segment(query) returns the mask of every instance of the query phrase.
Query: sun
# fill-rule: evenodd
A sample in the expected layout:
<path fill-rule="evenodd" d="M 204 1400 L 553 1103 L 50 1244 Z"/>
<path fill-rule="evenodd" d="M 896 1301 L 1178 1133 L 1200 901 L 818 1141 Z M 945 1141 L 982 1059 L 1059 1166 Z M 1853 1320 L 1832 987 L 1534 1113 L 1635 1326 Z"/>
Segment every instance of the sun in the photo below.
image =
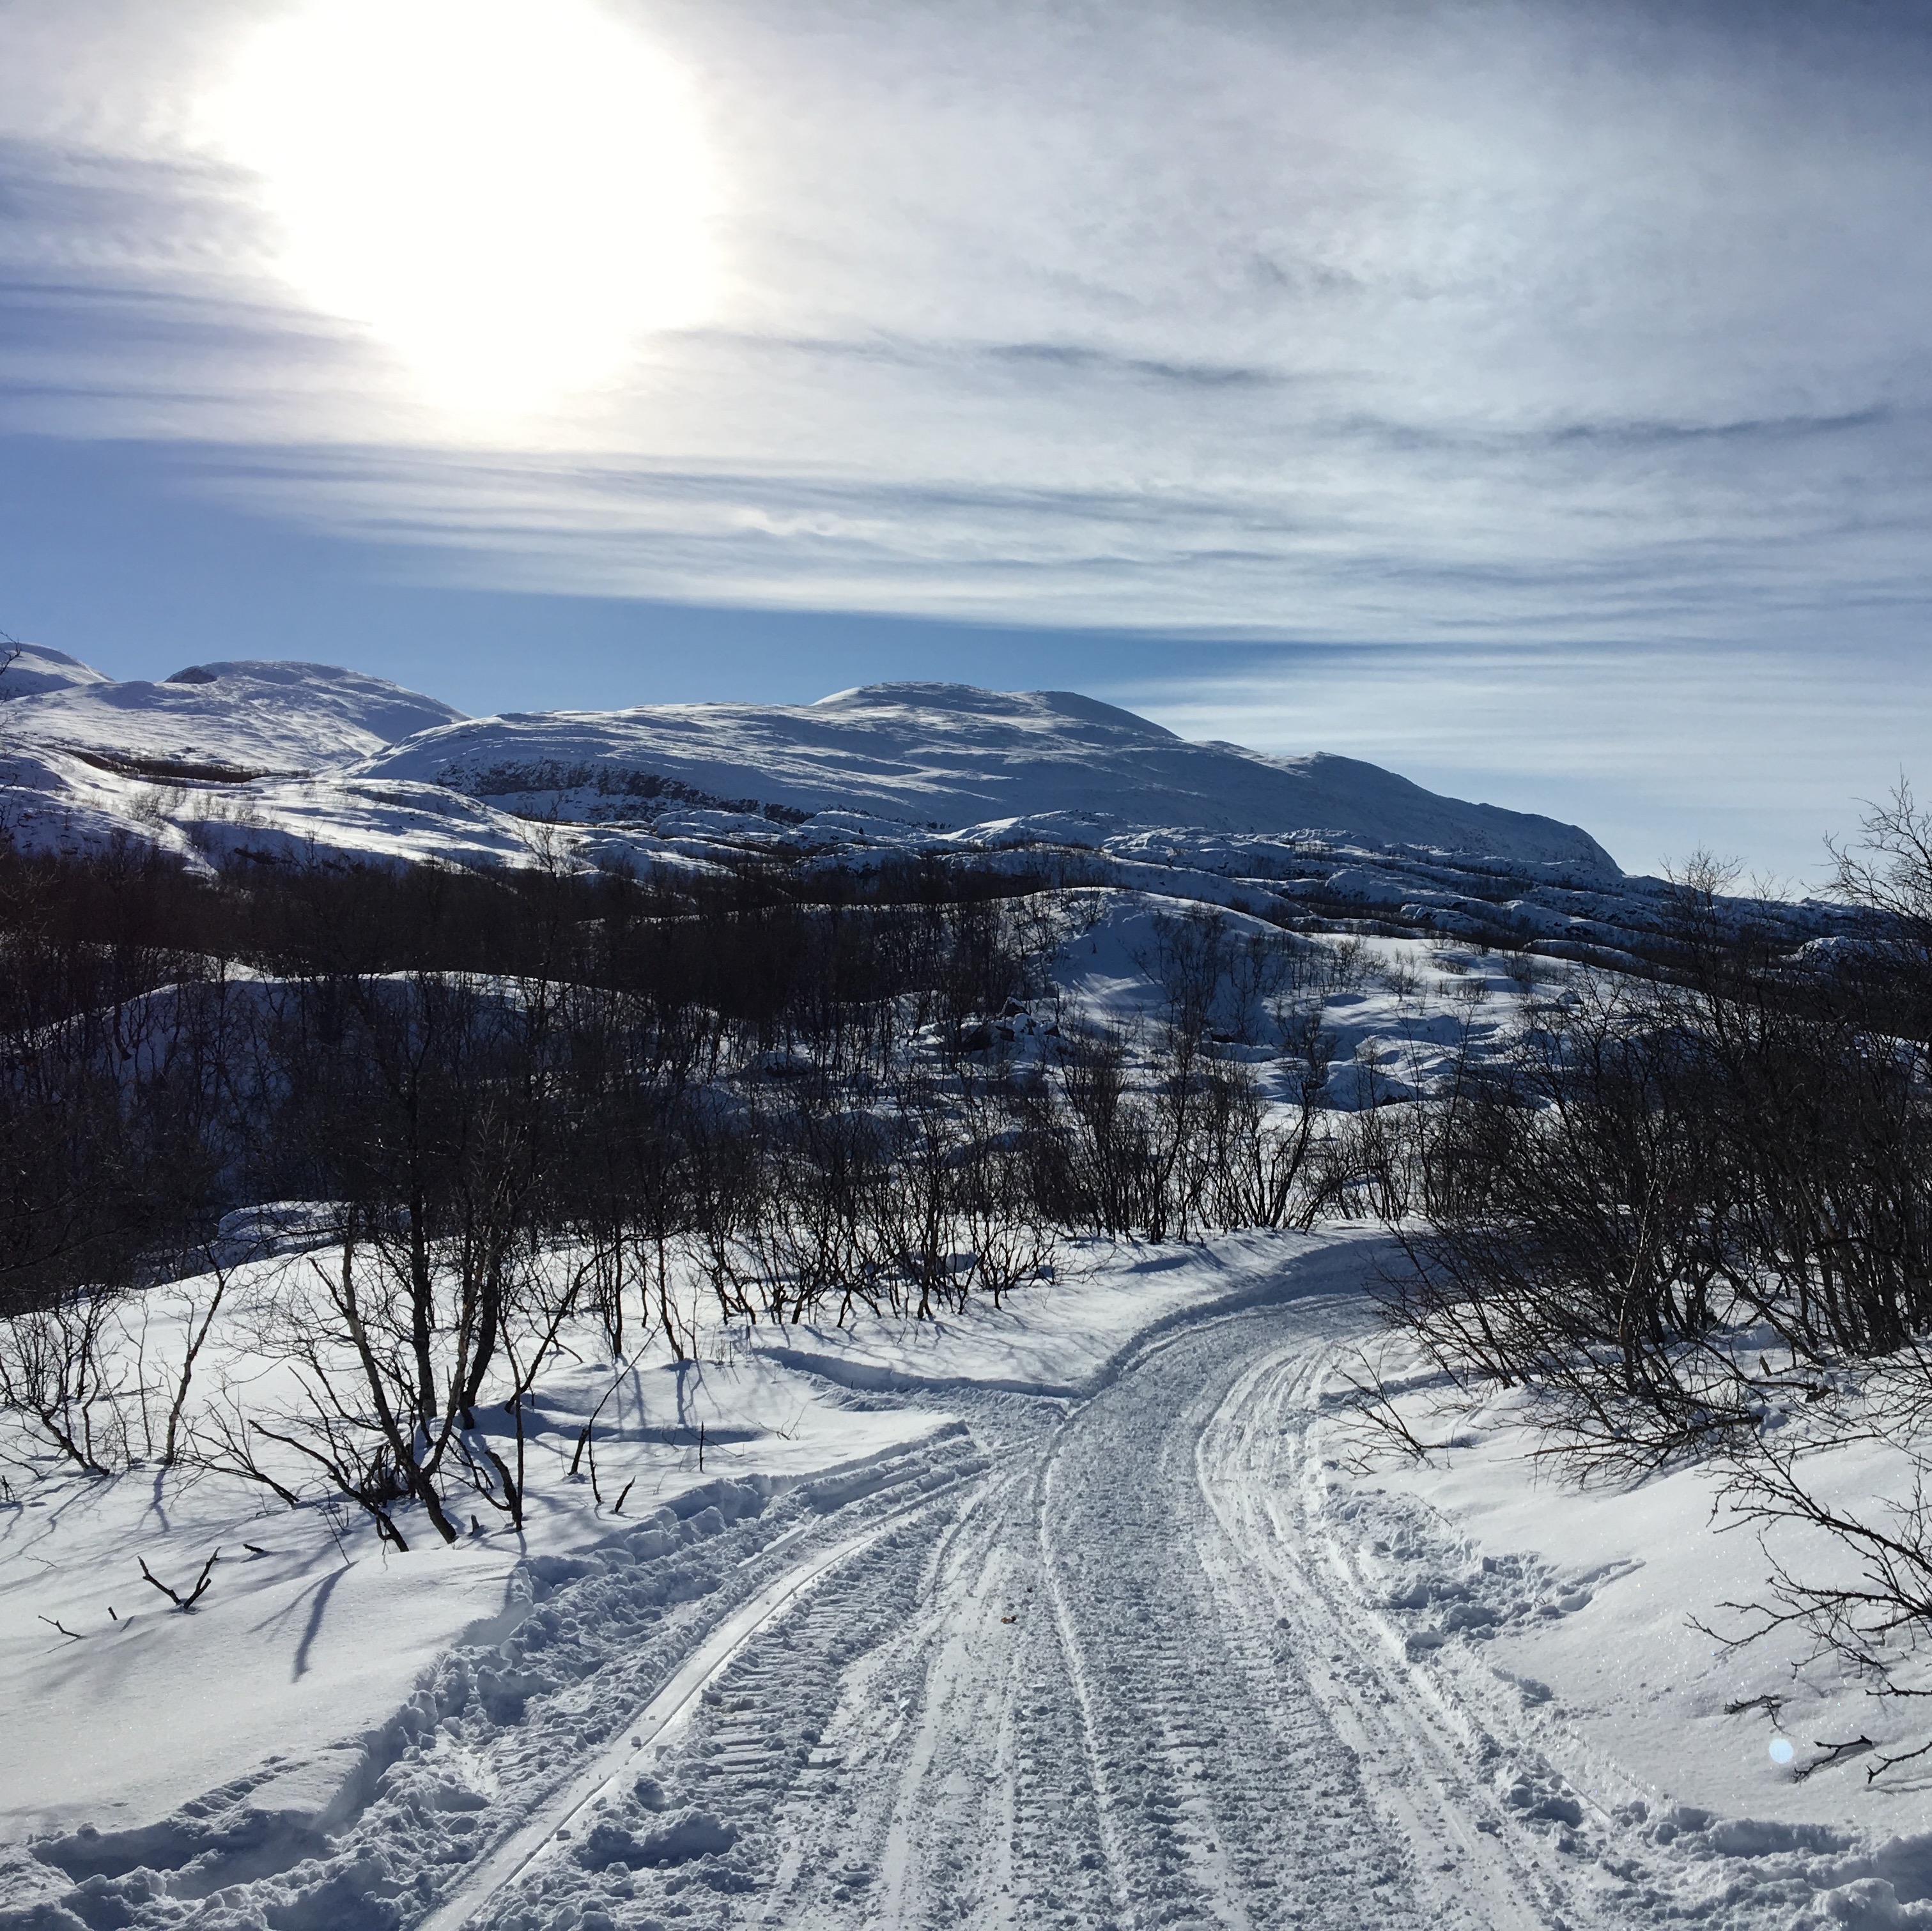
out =
<path fill-rule="evenodd" d="M 316 307 L 364 324 L 409 366 L 423 392 L 443 405 L 491 415 L 527 411 L 610 380 L 634 355 L 640 337 L 702 321 L 713 302 L 715 174 L 690 82 L 674 64 L 586 0 L 314 0 L 255 31 L 202 112 L 219 151 L 256 174 L 279 235 L 276 267 Z"/>

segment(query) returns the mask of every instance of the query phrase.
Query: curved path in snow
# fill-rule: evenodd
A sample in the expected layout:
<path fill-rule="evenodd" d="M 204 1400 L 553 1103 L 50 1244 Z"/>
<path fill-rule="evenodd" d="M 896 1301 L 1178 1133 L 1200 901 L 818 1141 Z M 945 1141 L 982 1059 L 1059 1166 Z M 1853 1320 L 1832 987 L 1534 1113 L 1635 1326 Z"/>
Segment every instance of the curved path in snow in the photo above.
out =
<path fill-rule="evenodd" d="M 436 1927 L 716 1925 L 1510 1927 L 1595 1921 L 1572 1882 L 1582 1844 L 1528 1822 L 1497 1794 L 1502 1747 L 1448 1702 L 1351 1582 L 1310 1446 L 1326 1366 L 1368 1323 L 1360 1302 L 1325 1294 L 1208 1320 L 1153 1342 L 1102 1390 L 1082 1404 L 1004 1394 L 950 1398 L 989 1461 L 987 1471 L 830 1550 L 706 1650 L 704 1679 L 680 1682 L 677 1708 L 627 1726 L 638 1744 L 586 1777 L 522 1839 L 514 1870 L 493 1859 L 432 1920 Z"/>

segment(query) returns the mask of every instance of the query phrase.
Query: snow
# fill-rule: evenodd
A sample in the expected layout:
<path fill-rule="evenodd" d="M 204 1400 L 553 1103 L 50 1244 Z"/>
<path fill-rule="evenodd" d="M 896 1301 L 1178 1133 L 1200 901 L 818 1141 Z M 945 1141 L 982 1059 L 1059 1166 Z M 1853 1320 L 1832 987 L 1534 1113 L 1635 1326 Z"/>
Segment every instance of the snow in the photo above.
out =
<path fill-rule="evenodd" d="M 1529 1477 L 1520 1416 L 1500 1404 L 1424 1468 L 1367 1464 L 1337 1373 L 1377 1333 L 1362 1287 L 1383 1252 L 1376 1237 L 1351 1229 L 1154 1249 L 1076 1246 L 1055 1279 L 940 1323 L 712 1329 L 682 1369 L 657 1350 L 619 1372 L 599 1438 L 599 1503 L 566 1453 L 614 1377 L 590 1354 L 542 1387 L 530 1530 L 384 1555 L 357 1522 L 145 1469 L 108 1483 L 46 1474 L 5 1512 L 0 1662 L 13 1746 L 0 1776 L 0 1925 L 165 1925 L 218 1894 L 226 1924 L 626 1925 L 892 1922 L 1503 1926 L 1918 1922 L 1932 1888 L 1932 1778 L 1866 1786 L 1856 1762 L 1799 1783 L 1770 1759 L 1768 1722 L 1721 1706 L 1770 1688 L 1814 1699 L 1786 1724 L 1799 1741 L 1871 1720 L 1841 1684 L 1790 1681 L 1787 1659 L 1720 1661 L 1685 1624 L 1751 1577 L 1748 1543 L 1711 1536 L 1706 1479 L 1689 1471 L 1626 1493 L 1580 1494 Z M 182 1586 L 218 1543 L 224 1552 L 205 1602 L 184 1615 L 142 1582 L 136 1558 Z"/>
<path fill-rule="evenodd" d="M 337 667 L 301 662 L 250 660 L 188 666 L 162 682 L 112 682 L 56 653 L 39 650 L 0 675 L 0 695 L 21 678 L 30 688 L 9 703 L 3 715 L 8 734 L 37 748 L 55 748 L 131 762 L 211 766 L 243 773 L 309 772 L 346 764 L 412 733 L 460 718 L 460 712 L 386 680 Z M 56 683 L 55 672 L 68 667 L 78 674 Z"/>
<path fill-rule="evenodd" d="M 567 1479 L 542 1492 L 526 1540 L 475 1537 L 424 1564 L 392 1556 L 339 1509 L 286 1510 L 234 1481 L 170 1477 L 152 1462 L 137 1474 L 107 1480 L 50 1478 L 14 1487 L 15 1506 L 0 1511 L 0 1680 L 25 1687 L 8 1698 L 16 1750 L 0 1763 L 0 1833 L 10 1834 L 161 1815 L 227 1780 L 224 1767 L 268 1759 L 300 1737 L 339 1751 L 391 1718 L 423 1669 L 460 1641 L 482 1639 L 511 1601 L 520 1563 L 567 1558 L 604 1538 L 609 1522 Z M 630 1366 L 599 1417 L 602 1454 L 636 1519 L 736 1477 L 784 1483 L 902 1445 L 940 1426 L 922 1416 L 852 1416 L 724 1335 L 717 1357 L 679 1366 L 658 1356 Z M 202 1372 L 245 1377 L 259 1410 L 278 1371 L 249 1351 L 267 1295 L 286 1290 L 294 1259 L 254 1267 Z M 568 1369 L 548 1380 L 531 1411 L 536 1453 L 560 1467 L 614 1378 L 609 1365 Z M 139 1558 L 184 1591 L 210 1552 L 224 1551 L 206 1604 L 179 1615 L 142 1577 Z M 172 1351 L 166 1309 L 136 1342 L 151 1361 Z M 707 1428 L 704 1470 L 696 1470 L 699 1426 Z M 157 1300 L 206 1291 L 189 1281 Z"/>
<path fill-rule="evenodd" d="M 995 693 L 952 684 L 872 685 L 805 706 L 690 706 L 473 719 L 382 680 L 322 665 L 252 662 L 194 666 L 160 683 L 114 683 L 58 653 L 36 649 L 14 667 L 34 688 L 0 709 L 0 826 L 23 849 L 77 856 L 145 844 L 198 870 L 240 861 L 446 864 L 483 869 L 538 865 L 676 875 L 758 860 L 860 872 L 921 856 L 1220 906 L 1289 925 L 1347 922 L 1617 966 L 1642 956 L 1672 917 L 1673 893 L 1661 880 L 1623 876 L 1587 833 L 1551 820 L 1436 796 L 1376 766 L 1322 755 L 1270 759 L 1228 745 L 1192 745 L 1130 713 L 1071 693 Z M 1844 909 L 1822 903 L 1731 901 L 1729 916 L 1768 929 L 1787 945 L 1832 942 L 1851 928 Z"/>
<path fill-rule="evenodd" d="M 656 1341 L 615 1363 L 600 1333 L 579 1330 L 529 1404 L 530 1515 L 521 1534 L 478 1519 L 446 1549 L 405 1508 L 406 1554 L 339 1501 L 287 1508 L 233 1477 L 162 1469 L 148 1440 L 130 1473 L 86 1479 L 12 1437 L 0 1506 L 0 1929 L 539 1927 L 1156 1924 L 1478 1927 L 1932 1924 L 1932 1771 L 1867 1781 L 1858 1757 L 1808 1774 L 1826 1739 L 1903 1737 L 1910 1725 L 1787 1642 L 1732 1652 L 1696 1630 L 1760 1588 L 1765 1560 L 1749 1533 L 1714 1534 L 1709 1471 L 1578 1491 L 1539 1470 L 1528 1417 L 1512 1398 L 1454 1411 L 1419 1362 L 1387 1354 L 1426 1461 L 1392 1459 L 1364 1429 L 1345 1378 L 1363 1351 L 1390 1348 L 1367 1291 L 1390 1250 L 1362 1224 L 1158 1246 L 1068 1242 L 1048 1279 L 933 1321 L 726 1324 L 686 1294 L 689 1359 Z M 802 707 L 702 706 L 470 721 L 379 681 L 312 665 L 213 664 L 188 682 L 119 685 L 44 650 L 15 667 L 37 683 L 0 710 L 4 823 L 27 845 L 82 851 L 139 837 L 197 866 L 243 855 L 692 869 L 760 855 L 855 869 L 926 851 L 1063 877 L 1068 1006 L 1130 1029 L 1157 1017 L 1162 921 L 1211 905 L 1235 937 L 1326 921 L 1300 998 L 1335 1044 L 1332 1108 L 1417 1100 L 1463 1042 L 1492 1051 L 1520 1021 L 1525 994 L 1655 934 L 1670 907 L 1657 881 L 1625 879 L 1574 829 L 1430 797 L 1374 767 L 1196 745 L 1084 697 L 874 686 Z M 285 1399 L 290 1370 L 269 1340 L 322 1234 L 300 1202 L 226 1228 L 236 1243 L 272 1222 L 277 1253 L 239 1267 L 196 1386 Z M 206 1283 L 178 1282 L 130 1306 L 127 1358 L 158 1374 Z M 1833 1493 L 1897 1493 L 1904 1471 L 1868 1447 L 1819 1464 Z M 1265 1020 L 1222 1049 L 1280 1095 L 1294 1069 Z M 1831 907 L 1738 906 L 1800 940 L 1838 931 Z M 218 1549 L 206 1596 L 177 1611 L 140 1567 L 184 1592 Z M 274 771 L 242 783 L 156 766 Z M 1016 1016 L 1016 1055 L 1042 1048 L 1031 1015 Z"/>
<path fill-rule="evenodd" d="M 565 819 L 626 816 L 642 780 L 668 780 L 712 802 L 754 801 L 803 814 L 852 809 L 904 826 L 964 826 L 1063 811 L 1107 814 L 1124 825 L 1183 825 L 1209 832 L 1341 832 L 1357 838 L 1550 862 L 1614 879 L 1616 865 L 1586 833 L 1550 819 L 1439 797 L 1373 765 L 1325 754 L 1269 759 L 1229 744 L 1192 744 L 1133 714 L 1070 692 L 998 693 L 958 685 L 893 682 L 840 693 L 808 706 L 710 705 L 645 706 L 616 713 L 556 712 L 476 720 L 426 732 L 367 761 L 362 771 L 454 784 L 476 796 L 553 799 Z"/>
<path fill-rule="evenodd" d="M 1768 1557 L 1752 1529 L 1727 1511 L 1720 1475 L 1706 1466 L 1681 1467 L 1647 1480 L 1580 1488 L 1537 1470 L 1534 1436 L 1516 1402 L 1502 1398 L 1444 1424 L 1438 1386 L 1420 1373 L 1401 1406 L 1424 1440 L 1454 1441 L 1419 1465 L 1378 1465 L 1371 1478 L 1337 1480 L 1334 1492 L 1362 1537 L 1357 1564 L 1366 1586 L 1400 1607 L 1405 1641 L 1432 1644 L 1448 1623 L 1480 1634 L 1484 1669 L 1530 1686 L 1550 1747 L 1581 1767 L 1577 1789 L 1606 1805 L 1634 1789 L 1657 1810 L 1682 1804 L 1788 1826 L 1923 1831 L 1932 1823 L 1932 1778 L 1894 1774 L 1868 1785 L 1868 1756 L 1814 1768 L 1819 1739 L 1866 1737 L 1886 1746 L 1917 1732 L 1910 1711 L 1879 1704 L 1839 1665 L 1814 1659 L 1798 1633 L 1733 1651 L 1690 1624 L 1693 1615 L 1718 1634 L 1748 1627 L 1723 1604 L 1764 1601 Z M 1909 1478 L 1896 1453 L 1864 1444 L 1819 1457 L 1810 1476 L 1826 1499 L 1867 1510 Z M 1844 1562 L 1820 1538 L 1784 1527 L 1772 1544 L 1800 1573 Z M 1769 1747 L 1782 1738 L 1794 1746 L 1781 1762 Z"/>
<path fill-rule="evenodd" d="M 27 644 L 0 646 L 0 702 L 11 702 L 28 696 L 104 685 L 110 681 L 102 673 L 64 652 L 43 646 Z"/>

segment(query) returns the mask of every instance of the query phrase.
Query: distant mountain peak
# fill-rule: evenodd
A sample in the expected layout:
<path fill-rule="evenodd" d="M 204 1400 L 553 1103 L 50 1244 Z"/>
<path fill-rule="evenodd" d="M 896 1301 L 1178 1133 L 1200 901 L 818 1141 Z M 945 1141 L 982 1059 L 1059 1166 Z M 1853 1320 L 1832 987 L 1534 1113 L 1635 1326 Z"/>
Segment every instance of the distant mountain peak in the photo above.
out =
<path fill-rule="evenodd" d="M 834 711 L 855 716 L 914 711 L 942 717 L 1004 720 L 1017 724 L 1072 720 L 1142 738 L 1175 741 L 1175 733 L 1135 713 L 1078 693 L 1058 690 L 1002 691 L 958 682 L 897 681 L 854 687 L 824 697 L 808 708 L 814 712 Z"/>
<path fill-rule="evenodd" d="M 848 810 L 908 826 L 954 829 L 1058 813 L 1103 813 L 1122 827 L 1183 827 L 1218 833 L 1315 834 L 1564 866 L 1601 878 L 1621 875 L 1610 855 L 1582 829 L 1547 817 L 1444 797 L 1364 761 L 1322 754 L 1274 758 L 1237 746 L 1192 743 L 1134 713 L 1074 692 L 998 692 L 963 684 L 907 681 L 854 687 L 802 706 L 719 703 L 508 715 L 434 728 L 366 759 L 356 775 L 438 784 L 532 816 L 610 824 L 635 818 L 650 799 L 702 797 L 796 817 Z"/>
<path fill-rule="evenodd" d="M 997 691 L 956 682 L 908 680 L 860 685 L 806 705 L 686 704 L 469 718 L 446 704 L 363 672 L 303 661 L 243 659 L 190 664 L 159 682 L 112 681 L 61 653 L 39 649 L 16 661 L 24 692 L 3 708 L 10 747 L 33 754 L 66 754 L 123 776 L 214 784 L 250 777 L 328 778 L 345 798 L 358 784 L 413 785 L 445 811 L 458 793 L 502 815 L 591 826 L 645 826 L 674 806 L 727 810 L 766 823 L 799 824 L 826 813 L 946 835 L 994 825 L 1106 824 L 1119 833 L 1261 836 L 1472 856 L 1607 882 L 1622 876 L 1611 857 L 1582 829 L 1547 817 L 1440 796 L 1366 761 L 1322 753 L 1275 757 L 1236 745 L 1191 742 L 1137 714 L 1074 691 Z M 338 844 L 374 835 L 346 820 L 328 832 Z"/>
<path fill-rule="evenodd" d="M 292 660 L 231 660 L 188 665 L 160 682 L 112 680 L 61 653 L 42 650 L 22 658 L 0 678 L 0 695 L 24 668 L 27 688 L 6 710 L 9 729 L 26 742 L 155 765 L 207 763 L 256 770 L 318 770 L 344 765 L 427 728 L 461 720 L 462 712 L 388 680 L 337 666 Z"/>

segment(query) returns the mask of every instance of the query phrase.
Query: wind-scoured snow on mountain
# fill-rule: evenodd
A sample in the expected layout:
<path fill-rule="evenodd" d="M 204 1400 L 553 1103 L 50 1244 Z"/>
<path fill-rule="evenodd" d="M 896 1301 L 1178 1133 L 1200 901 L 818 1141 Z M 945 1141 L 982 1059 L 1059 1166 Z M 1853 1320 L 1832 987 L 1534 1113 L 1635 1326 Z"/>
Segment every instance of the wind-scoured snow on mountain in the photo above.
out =
<path fill-rule="evenodd" d="M 340 766 L 422 730 L 462 719 L 463 712 L 382 679 L 334 667 L 301 662 L 245 660 L 186 667 L 160 682 L 112 681 L 64 654 L 29 646 L 0 677 L 0 698 L 11 698 L 0 718 L 8 733 L 38 748 L 54 748 L 134 767 L 134 775 L 176 775 L 139 768 L 179 766 L 238 777 L 304 774 Z"/>

